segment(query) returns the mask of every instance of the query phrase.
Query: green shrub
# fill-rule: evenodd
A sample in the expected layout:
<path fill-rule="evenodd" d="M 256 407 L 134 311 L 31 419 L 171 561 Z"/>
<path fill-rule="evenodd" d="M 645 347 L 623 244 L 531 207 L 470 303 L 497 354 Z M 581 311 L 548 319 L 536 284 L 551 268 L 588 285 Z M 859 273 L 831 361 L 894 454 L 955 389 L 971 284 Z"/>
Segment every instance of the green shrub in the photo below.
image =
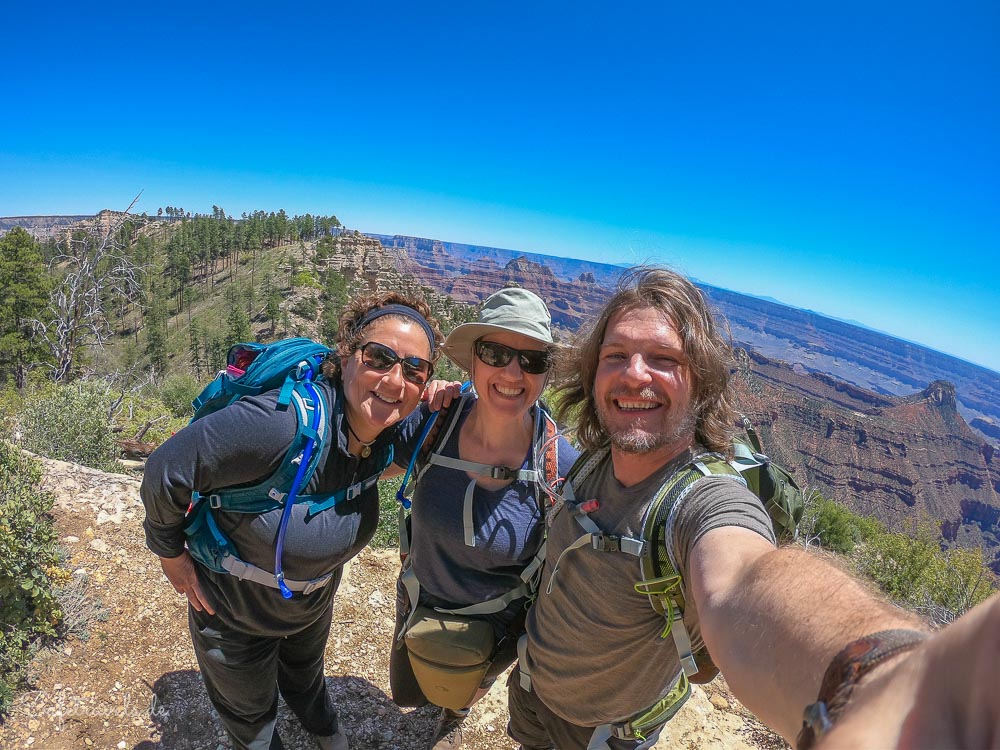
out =
<path fill-rule="evenodd" d="M 291 287 L 320 288 L 320 283 L 311 272 L 303 270 L 304 271 L 299 271 L 292 275 L 290 282 Z"/>
<path fill-rule="evenodd" d="M 296 302 L 292 307 L 292 312 L 297 316 L 312 320 L 317 317 L 319 310 L 319 305 L 318 300 L 314 297 L 306 297 Z"/>
<path fill-rule="evenodd" d="M 57 564 L 56 534 L 49 514 L 53 504 L 53 495 L 40 490 L 38 485 L 41 474 L 38 464 L 9 444 L 0 443 L 0 625 L 0 716 L 6 711 L 15 691 L 23 682 L 24 670 L 37 640 L 44 636 L 54 636 L 62 615 L 53 590 L 53 581 L 63 580 L 66 574 Z"/>
<path fill-rule="evenodd" d="M 806 523 L 805 534 L 807 538 L 816 537 L 822 547 L 845 555 L 850 554 L 858 544 L 878 534 L 886 533 L 885 527 L 876 519 L 864 517 L 854 513 L 836 502 L 814 492 Z"/>
<path fill-rule="evenodd" d="M 25 448 L 50 458 L 69 461 L 105 471 L 120 471 L 121 467 L 117 460 L 118 453 L 115 436 L 111 431 L 111 419 L 109 412 L 116 398 L 105 381 L 89 380 L 65 385 L 40 387 L 27 397 L 21 416 L 22 440 Z"/>
<path fill-rule="evenodd" d="M 379 521 L 377 529 L 371 543 L 372 547 L 387 548 L 397 547 L 399 543 L 398 528 L 398 510 L 399 504 L 396 498 L 396 493 L 400 486 L 402 477 L 397 477 L 392 479 L 381 481 L 377 485 L 379 493 Z"/>
<path fill-rule="evenodd" d="M 857 547 L 852 558 L 858 571 L 875 581 L 887 595 L 907 608 L 919 611 L 940 624 L 948 623 L 984 600 L 997 590 L 996 578 L 989 569 L 981 549 L 957 548 L 942 550 L 936 528 L 929 520 L 918 524 L 914 534 L 884 533 L 873 536 Z"/>
<path fill-rule="evenodd" d="M 197 380 L 190 373 L 180 375 L 172 375 L 165 379 L 159 391 L 159 397 L 174 416 L 190 418 L 193 414 L 192 402 L 202 389 Z"/>
<path fill-rule="evenodd" d="M 151 386 L 140 393 L 131 393 L 125 396 L 120 407 L 116 412 L 113 419 L 113 429 L 125 438 L 134 438 L 138 435 L 143 442 L 160 444 L 188 423 L 188 418 L 175 416 L 172 409 L 164 403 Z"/>
<path fill-rule="evenodd" d="M 0 390 L 0 439 L 10 439 L 15 430 L 17 422 L 16 417 L 21 408 L 23 400 L 17 389 L 11 384 L 9 384 Z"/>

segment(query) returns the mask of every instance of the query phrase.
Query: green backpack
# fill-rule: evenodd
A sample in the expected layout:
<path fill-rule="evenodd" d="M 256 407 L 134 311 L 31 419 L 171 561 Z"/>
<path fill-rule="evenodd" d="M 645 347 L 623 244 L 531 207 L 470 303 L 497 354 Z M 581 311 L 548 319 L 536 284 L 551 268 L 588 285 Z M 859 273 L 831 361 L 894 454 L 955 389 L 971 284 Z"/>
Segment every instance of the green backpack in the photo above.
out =
<path fill-rule="evenodd" d="M 672 564 L 666 547 L 665 532 L 670 511 L 676 501 L 700 479 L 711 476 L 728 476 L 745 484 L 763 503 L 770 516 L 779 542 L 797 538 L 797 526 L 804 509 L 802 492 L 789 472 L 774 463 L 763 453 L 759 439 L 749 420 L 744 417 L 743 424 L 748 440 L 733 439 L 734 459 L 728 460 L 717 452 L 698 455 L 671 475 L 656 493 L 645 512 L 641 540 L 604 534 L 587 514 L 586 503 L 578 503 L 573 496 L 572 483 L 579 485 L 610 453 L 609 445 L 581 455 L 569 473 L 566 484 L 566 506 L 577 522 L 587 532 L 562 553 L 583 546 L 591 546 L 596 549 L 630 554 L 639 558 L 641 578 L 633 587 L 638 593 L 648 596 L 653 609 L 667 621 L 661 637 L 673 636 L 684 672 L 692 683 L 707 683 L 719 672 L 704 646 L 693 652 L 690 637 L 683 621 L 685 603 L 681 577 Z"/>

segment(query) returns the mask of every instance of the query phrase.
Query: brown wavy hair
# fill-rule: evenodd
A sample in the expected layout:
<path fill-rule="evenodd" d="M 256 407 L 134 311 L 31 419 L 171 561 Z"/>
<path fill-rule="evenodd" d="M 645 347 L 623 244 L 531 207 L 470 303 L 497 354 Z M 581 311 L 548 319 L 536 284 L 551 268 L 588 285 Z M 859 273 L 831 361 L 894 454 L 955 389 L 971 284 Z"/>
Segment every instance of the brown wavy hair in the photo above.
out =
<path fill-rule="evenodd" d="M 636 267 L 625 272 L 597 319 L 576 337 L 576 355 L 562 362 L 556 412 L 561 421 L 577 422 L 577 439 L 585 448 L 594 449 L 610 440 L 599 421 L 593 390 L 600 348 L 610 319 L 621 310 L 653 308 L 664 314 L 679 333 L 693 380 L 691 407 L 696 419 L 695 433 L 696 441 L 710 450 L 731 455 L 736 416 L 730 377 L 733 355 L 727 323 L 715 320 L 701 292 L 688 280 L 674 271 L 655 267 Z"/>
<path fill-rule="evenodd" d="M 432 314 L 429 306 L 422 296 L 404 294 L 400 292 L 390 291 L 365 294 L 350 301 L 343 310 L 339 319 L 337 340 L 334 349 L 324 362 L 322 368 L 323 375 L 331 379 L 340 377 L 341 371 L 340 357 L 350 356 L 359 346 L 364 337 L 364 331 L 371 325 L 379 321 L 392 319 L 413 322 L 410 318 L 399 314 L 388 314 L 373 321 L 361 329 L 357 325 L 367 313 L 391 304 L 403 305 L 411 308 L 426 319 L 434 335 L 432 350 L 431 361 L 436 363 L 444 337 L 438 321 Z"/>

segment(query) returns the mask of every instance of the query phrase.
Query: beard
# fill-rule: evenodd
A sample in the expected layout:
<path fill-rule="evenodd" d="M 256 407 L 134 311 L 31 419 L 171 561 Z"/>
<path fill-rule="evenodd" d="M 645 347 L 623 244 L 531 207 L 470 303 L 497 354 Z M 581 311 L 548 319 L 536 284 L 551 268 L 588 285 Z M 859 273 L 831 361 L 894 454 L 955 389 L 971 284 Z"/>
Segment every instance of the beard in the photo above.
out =
<path fill-rule="evenodd" d="M 603 403 L 596 403 L 596 410 L 599 424 L 615 449 L 628 454 L 640 454 L 649 453 L 694 435 L 698 419 L 689 404 L 681 414 L 672 414 L 673 403 L 668 400 L 664 405 L 667 411 L 667 423 L 658 425 L 646 425 L 641 413 L 637 414 L 631 423 L 623 426 L 613 426 Z M 610 394 L 609 398 L 636 396 L 647 399 L 655 398 L 651 389 L 644 389 L 638 393 L 618 392 Z"/>

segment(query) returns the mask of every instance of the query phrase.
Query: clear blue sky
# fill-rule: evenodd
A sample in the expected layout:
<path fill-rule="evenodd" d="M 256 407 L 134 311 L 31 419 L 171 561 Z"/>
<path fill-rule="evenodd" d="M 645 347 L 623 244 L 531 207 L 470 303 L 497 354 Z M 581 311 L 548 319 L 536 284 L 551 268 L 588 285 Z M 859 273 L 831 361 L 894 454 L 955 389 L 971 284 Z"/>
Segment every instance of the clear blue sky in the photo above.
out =
<path fill-rule="evenodd" d="M 93 213 L 104 208 L 123 209 L 142 190 L 139 213 L 171 205 L 208 214 L 215 203 L 232 215 L 255 209 L 336 215 L 349 227 L 613 262 L 661 261 L 709 283 L 850 319 L 1000 370 L 1000 12 L 997 1 L 785 3 L 667 3 L 483 2 L 259 3 L 18 3 L 4 10 L 4 40 L 0 48 L 0 215 Z"/>

